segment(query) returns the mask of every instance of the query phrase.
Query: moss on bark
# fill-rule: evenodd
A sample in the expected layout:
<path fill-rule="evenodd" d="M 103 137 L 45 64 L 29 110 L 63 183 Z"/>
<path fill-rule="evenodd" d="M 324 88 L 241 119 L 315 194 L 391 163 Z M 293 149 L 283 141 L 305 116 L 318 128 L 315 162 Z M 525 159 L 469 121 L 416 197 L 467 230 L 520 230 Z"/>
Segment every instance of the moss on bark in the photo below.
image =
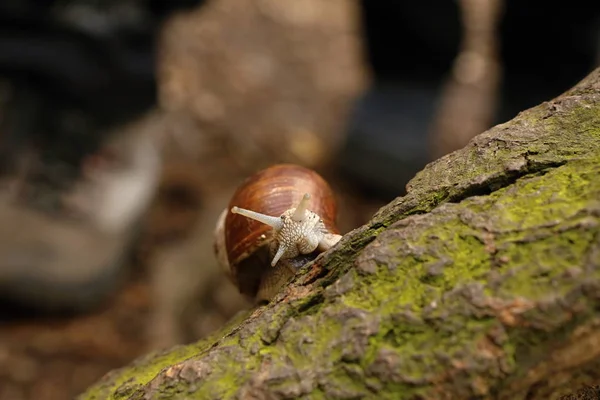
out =
<path fill-rule="evenodd" d="M 340 244 L 303 269 L 273 302 L 237 319 L 210 338 L 198 343 L 140 359 L 129 367 L 110 373 L 80 399 L 275 399 L 286 398 L 341 399 L 379 398 L 410 399 L 498 398 L 503 399 L 552 399 L 600 380 L 600 68 L 568 92 L 476 137 L 468 146 L 429 165 L 409 183 L 408 193 L 380 210 L 368 224 L 346 235 Z"/>

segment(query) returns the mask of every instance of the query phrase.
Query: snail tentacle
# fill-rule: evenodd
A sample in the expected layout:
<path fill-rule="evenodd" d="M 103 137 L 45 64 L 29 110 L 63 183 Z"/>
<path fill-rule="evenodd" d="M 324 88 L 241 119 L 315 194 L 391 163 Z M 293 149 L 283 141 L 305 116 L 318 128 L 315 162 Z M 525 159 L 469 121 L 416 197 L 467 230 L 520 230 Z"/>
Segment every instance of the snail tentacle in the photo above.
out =
<path fill-rule="evenodd" d="M 278 248 L 277 251 L 274 256 L 271 263 L 271 266 L 274 267 L 283 255 L 288 251 L 288 247 L 281 243 Z"/>
<path fill-rule="evenodd" d="M 282 228 L 282 222 L 280 218 L 260 213 L 246 209 L 233 206 L 231 210 L 232 213 L 242 215 L 248 218 L 252 219 L 270 226 L 277 231 Z"/>
<path fill-rule="evenodd" d="M 308 207 L 308 203 L 310 199 L 310 195 L 309 193 L 305 193 L 302 199 L 297 207 L 296 207 L 294 212 L 292 216 L 292 219 L 297 222 L 301 222 L 305 220 L 306 216 L 306 212 Z"/>

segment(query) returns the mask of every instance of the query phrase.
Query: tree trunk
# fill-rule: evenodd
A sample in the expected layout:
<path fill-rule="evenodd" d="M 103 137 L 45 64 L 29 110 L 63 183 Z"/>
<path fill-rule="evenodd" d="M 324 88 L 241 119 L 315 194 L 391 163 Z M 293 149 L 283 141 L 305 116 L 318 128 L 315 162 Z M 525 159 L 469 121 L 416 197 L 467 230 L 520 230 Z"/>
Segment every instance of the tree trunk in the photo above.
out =
<path fill-rule="evenodd" d="M 294 398 L 327 399 L 552 399 L 600 381 L 600 69 L 596 70 L 571 90 L 475 137 L 466 147 L 427 166 L 408 184 L 408 194 L 383 207 L 368 224 L 348 233 L 336 247 L 302 269 L 273 302 L 238 318 L 213 336 L 198 343 L 142 358 L 126 368 L 109 373 L 80 399 L 287 399 Z"/>

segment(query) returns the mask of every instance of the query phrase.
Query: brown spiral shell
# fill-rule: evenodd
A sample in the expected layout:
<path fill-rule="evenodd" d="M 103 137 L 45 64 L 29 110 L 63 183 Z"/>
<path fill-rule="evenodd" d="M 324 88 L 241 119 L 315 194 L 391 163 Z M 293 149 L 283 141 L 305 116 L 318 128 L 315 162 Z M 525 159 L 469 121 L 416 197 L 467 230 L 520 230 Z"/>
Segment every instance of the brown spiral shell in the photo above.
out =
<path fill-rule="evenodd" d="M 229 204 L 224 224 L 225 247 L 230 268 L 229 275 L 241 292 L 251 296 L 255 296 L 263 271 L 267 268 L 272 268 L 269 263 L 268 245 L 272 239 L 272 227 L 228 211 L 235 206 L 273 216 L 279 216 L 289 209 L 297 206 L 305 193 L 309 193 L 311 197 L 309 209 L 319 215 L 330 233 L 340 233 L 335 224 L 337 210 L 333 191 L 325 180 L 315 171 L 298 165 L 288 164 L 278 164 L 260 171 L 248 178 L 235 192 Z M 299 257 L 308 258 L 304 255 Z"/>

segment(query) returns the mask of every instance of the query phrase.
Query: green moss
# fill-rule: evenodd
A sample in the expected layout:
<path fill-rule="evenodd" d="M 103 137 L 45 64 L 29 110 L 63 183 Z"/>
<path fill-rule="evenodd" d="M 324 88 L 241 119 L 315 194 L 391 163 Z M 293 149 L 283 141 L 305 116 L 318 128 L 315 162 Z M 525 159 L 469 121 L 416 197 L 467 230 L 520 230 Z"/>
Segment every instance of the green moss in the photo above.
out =
<path fill-rule="evenodd" d="M 582 210 L 600 198 L 600 158 L 594 160 L 575 162 L 551 171 L 546 177 L 538 179 L 529 179 L 518 182 L 510 189 L 502 190 L 492 195 L 487 210 L 495 222 L 494 227 L 500 232 L 498 248 L 495 258 L 502 261 L 496 270 L 500 273 L 511 273 L 512 277 L 502 287 L 502 292 L 508 295 L 521 295 L 531 299 L 536 299 L 547 294 L 548 285 L 555 286 L 555 293 L 564 294 L 570 289 L 569 280 L 563 277 L 568 270 L 581 264 L 589 245 L 597 233 L 597 228 L 582 229 L 580 225 L 590 218 Z M 508 191 L 518 192 L 520 196 L 503 196 Z M 548 190 L 550 184 L 561 189 L 556 191 Z M 562 287 L 557 285 L 559 281 L 565 283 Z"/>
<path fill-rule="evenodd" d="M 157 355 L 151 354 L 137 361 L 141 366 L 134 366 L 124 369 L 110 385 L 106 386 L 97 385 L 90 388 L 82 397 L 91 400 L 111 398 L 115 400 L 128 399 L 131 394 L 140 387 L 152 380 L 160 370 L 171 365 L 191 357 L 196 353 L 205 347 L 206 342 L 201 342 L 193 347 L 182 347 L 171 351 L 164 355 Z M 114 393 L 109 397 L 105 394 L 109 389 Z M 152 360 L 152 362 L 145 361 Z"/>
<path fill-rule="evenodd" d="M 571 288 L 570 280 L 564 277 L 570 268 L 579 266 L 587 251 L 587 247 L 592 243 L 598 232 L 574 230 L 570 232 L 564 232 L 559 235 L 553 235 L 524 246 L 518 243 L 512 243 L 497 254 L 506 260 L 510 267 L 500 267 L 499 272 L 510 272 L 514 276 L 502 286 L 502 293 L 513 296 L 518 295 L 534 300 L 540 300 L 549 295 L 566 295 Z M 556 288 L 552 293 L 548 293 L 548 287 Z"/>
<path fill-rule="evenodd" d="M 403 379 L 416 382 L 426 374 L 441 373 L 446 366 L 432 356 L 437 352 L 459 356 L 485 336 L 497 322 L 493 317 L 475 318 L 470 314 L 454 315 L 452 320 L 445 319 L 443 314 L 454 306 L 443 296 L 459 285 L 478 282 L 486 286 L 491 272 L 502 277 L 500 286 L 494 288 L 486 287 L 485 294 L 509 298 L 521 296 L 534 300 L 550 296 L 565 294 L 572 289 L 569 280 L 562 279 L 564 286 L 558 287 L 554 284 L 568 269 L 581 264 L 588 248 L 598 234 L 598 224 L 590 224 L 590 230 L 581 229 L 580 220 L 589 217 L 581 211 L 600 198 L 600 158 L 584 161 L 577 161 L 552 170 L 541 176 L 523 178 L 510 188 L 502 189 L 488 196 L 470 199 L 449 207 L 454 214 L 459 215 L 461 209 L 477 210 L 479 215 L 471 220 L 457 217 L 420 229 L 411 228 L 417 233 L 412 237 L 401 236 L 398 240 L 383 239 L 388 247 L 380 257 L 381 265 L 376 274 L 360 277 L 354 271 L 356 287 L 343 298 L 344 305 L 368 310 L 381 316 L 385 323 L 376 336 L 372 337 L 367 355 L 363 360 L 363 368 L 368 369 L 375 361 L 378 351 L 389 343 L 396 354 L 405 359 L 415 358 L 402 369 Z M 487 250 L 476 221 L 493 221 L 493 246 Z M 423 309 L 434 303 L 443 304 L 439 324 L 431 320 L 437 313 L 428 310 L 428 323 L 422 323 Z M 516 343 L 509 343 L 503 349 L 506 365 L 515 367 Z M 410 310 L 418 321 L 399 322 L 391 317 L 400 310 Z M 385 390 L 398 390 L 413 395 L 417 389 L 412 385 L 399 385 L 395 383 Z M 427 268 L 444 260 L 448 260 L 440 271 L 431 275 Z M 464 299 L 457 299 L 456 309 L 463 307 Z M 565 189 L 550 191 L 547 187 L 560 187 Z M 405 240 L 410 243 L 408 251 L 405 245 Z"/>
<path fill-rule="evenodd" d="M 235 395 L 245 381 L 244 376 L 249 373 L 257 370 L 259 365 L 258 360 L 253 360 L 249 363 L 242 363 L 237 359 L 229 359 L 222 363 L 220 362 L 215 373 L 220 375 L 221 379 L 217 380 L 210 380 L 203 390 L 193 394 L 193 398 L 202 399 L 206 398 L 206 393 L 210 393 L 210 398 L 220 399 L 235 398 Z"/>
<path fill-rule="evenodd" d="M 572 219 L 576 213 L 580 211 L 583 204 L 590 201 L 590 196 L 596 192 L 599 185 L 597 177 L 600 170 L 597 163 L 600 159 L 587 162 L 575 162 L 551 171 L 551 179 L 529 179 L 518 182 L 509 189 L 500 190 L 491 196 L 492 201 L 489 205 L 488 211 L 494 212 L 494 229 L 501 231 L 525 231 L 561 221 Z M 519 192 L 518 196 L 505 195 Z M 589 170 L 579 171 L 582 167 Z M 589 185 L 595 185 L 591 189 Z M 555 191 L 549 188 L 557 188 Z"/>
<path fill-rule="evenodd" d="M 221 338 L 224 332 L 230 331 L 234 328 L 247 317 L 247 312 L 242 312 L 235 316 L 221 331 L 215 332 L 206 338 L 191 345 L 184 346 L 180 346 L 163 353 L 151 353 L 133 362 L 130 366 L 118 371 L 112 372 L 113 380 L 109 375 L 106 382 L 102 381 L 91 387 L 79 397 L 88 400 L 98 400 L 103 399 L 120 400 L 129 399 L 132 394 L 141 387 L 149 382 L 163 369 L 198 355 L 207 349 Z"/>
<path fill-rule="evenodd" d="M 261 356 L 240 362 L 240 358 L 243 353 L 236 337 L 230 337 L 219 343 L 219 348 L 224 350 L 220 353 L 219 362 L 210 363 L 211 375 L 217 375 L 221 378 L 217 380 L 211 379 L 204 381 L 199 380 L 197 384 L 202 385 L 202 390 L 194 390 L 194 387 L 188 387 L 189 383 L 178 381 L 162 381 L 156 390 L 156 393 L 160 393 L 160 397 L 152 397 L 159 399 L 170 399 L 181 398 L 183 393 L 185 398 L 194 399 L 217 398 L 221 399 L 233 398 L 244 382 L 244 374 L 255 371 L 259 365 L 259 359 L 267 355 L 266 350 Z M 199 354 L 192 358 L 200 359 L 201 355 Z"/>
<path fill-rule="evenodd" d="M 480 280 L 485 278 L 488 269 L 490 256 L 484 245 L 477 237 L 478 232 L 456 220 L 445 224 L 435 225 L 421 232 L 419 236 L 410 246 L 415 250 L 408 254 L 402 252 L 400 257 L 395 257 L 403 242 L 388 241 L 389 262 L 387 266 L 374 275 L 363 277 L 356 276 L 357 287 L 350 293 L 344 297 L 344 303 L 349 306 L 362 308 L 372 311 L 387 312 L 385 304 L 381 304 L 382 299 L 387 302 L 392 309 L 405 306 L 418 310 L 432 301 L 444 291 L 451 289 L 459 282 Z M 439 271 L 429 270 L 440 264 Z"/>
<path fill-rule="evenodd" d="M 360 398 L 359 396 L 360 394 L 364 395 L 368 393 L 364 386 L 364 383 L 348 375 L 344 370 L 340 368 L 336 368 L 328 376 L 327 384 L 331 392 L 336 390 L 342 392 L 349 393 L 353 393 L 357 396 L 354 398 Z M 311 394 L 311 400 L 312 398 L 312 392 Z"/>
<path fill-rule="evenodd" d="M 337 360 L 341 359 L 341 348 L 330 345 L 336 342 L 335 338 L 340 336 L 342 332 L 342 328 L 341 324 L 330 321 L 324 321 L 324 317 L 320 315 L 319 320 L 320 324 L 309 324 L 305 327 L 302 323 L 302 319 L 296 323 L 296 329 L 290 329 L 284 341 L 283 347 L 290 360 L 295 367 L 302 368 L 312 367 L 315 361 L 320 359 L 325 356 L 333 360 Z M 319 325 L 323 326 L 327 324 L 327 330 L 318 329 Z M 312 340 L 308 343 L 306 338 L 317 338 L 317 340 Z"/>
<path fill-rule="evenodd" d="M 368 310 L 377 314 L 386 322 L 381 327 L 377 335 L 370 339 L 371 346 L 361 363 L 366 370 L 373 364 L 380 349 L 388 343 L 393 345 L 394 352 L 404 359 L 417 355 L 434 354 L 439 345 L 438 351 L 446 353 L 453 348 L 458 349 L 473 342 L 472 334 L 475 329 L 467 330 L 464 336 L 453 335 L 446 341 L 439 341 L 439 328 L 431 324 L 409 322 L 399 322 L 391 317 L 401 310 L 406 310 L 415 315 L 420 316 L 424 308 L 436 303 L 442 304 L 441 297 L 443 293 L 452 289 L 459 283 L 481 281 L 487 276 L 490 255 L 486 252 L 484 244 L 477 238 L 477 232 L 471 228 L 456 221 L 452 221 L 444 225 L 435 225 L 419 233 L 419 239 L 410 245 L 416 250 L 411 254 L 401 253 L 402 257 L 383 267 L 373 276 L 354 277 L 357 284 L 353 291 L 343 297 L 344 305 Z M 442 373 L 443 365 L 433 357 L 429 356 L 408 361 L 402 371 L 403 378 L 408 382 L 414 382 L 424 378 L 424 374 Z M 394 383 L 385 389 L 413 395 L 419 391 L 418 385 Z M 471 322 L 466 317 L 461 324 L 481 324 L 479 331 L 484 332 L 490 321 Z M 396 254 L 402 243 L 390 242 L 388 250 L 390 255 Z M 442 263 L 439 271 L 430 271 L 429 268 Z M 423 252 L 426 247 L 434 252 Z M 445 256 L 449 263 L 444 262 Z"/>

